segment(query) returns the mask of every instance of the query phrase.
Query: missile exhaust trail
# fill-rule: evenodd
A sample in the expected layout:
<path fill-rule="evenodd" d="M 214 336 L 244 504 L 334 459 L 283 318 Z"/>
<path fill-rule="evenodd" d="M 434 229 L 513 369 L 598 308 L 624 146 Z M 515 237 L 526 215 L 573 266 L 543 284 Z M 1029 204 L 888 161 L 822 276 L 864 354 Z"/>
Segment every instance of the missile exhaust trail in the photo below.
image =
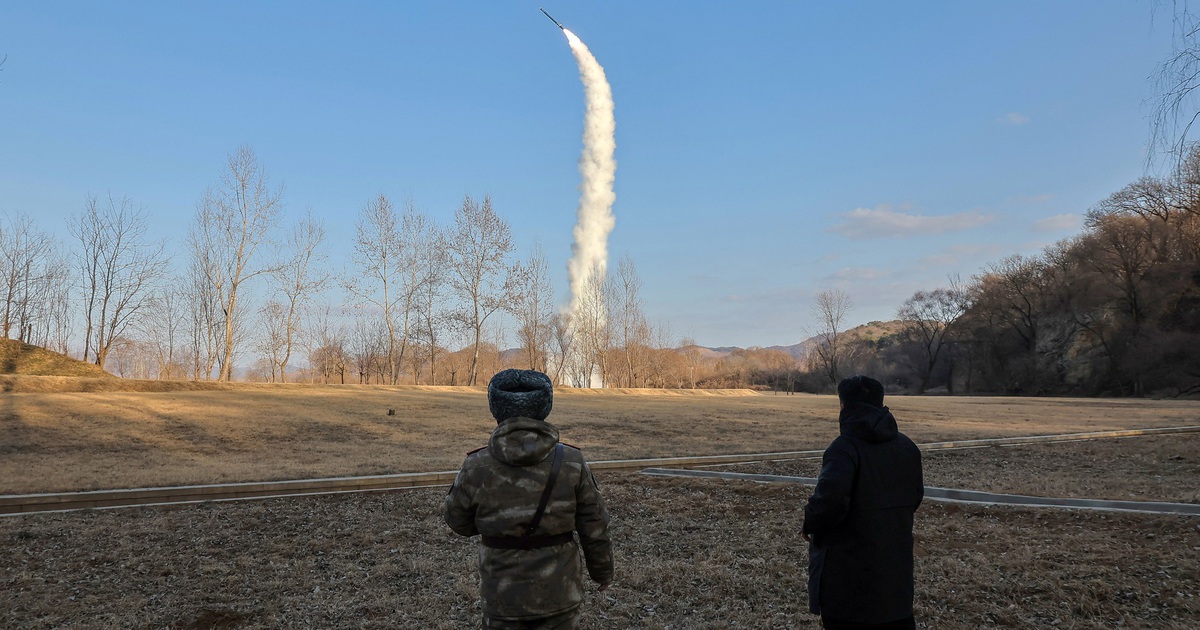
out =
<path fill-rule="evenodd" d="M 539 8 L 540 11 L 557 26 L 562 30 L 566 30 L 564 26 L 556 20 L 545 11 L 544 8 Z"/>
<path fill-rule="evenodd" d="M 587 47 L 577 36 L 542 9 L 543 13 L 564 33 L 577 64 L 585 95 L 585 109 L 582 152 L 578 164 L 581 179 L 579 187 L 580 195 L 568 269 L 571 298 L 569 305 L 563 311 L 568 317 L 572 331 L 578 331 L 585 321 L 604 326 L 608 318 L 605 314 L 591 314 L 592 308 L 589 296 L 604 288 L 608 257 L 607 240 L 616 223 L 612 210 L 615 199 L 613 186 L 615 178 L 615 125 L 613 96 L 603 68 Z M 595 386 L 599 376 L 593 366 L 589 367 L 581 356 L 577 367 L 592 373 L 583 384 Z"/>

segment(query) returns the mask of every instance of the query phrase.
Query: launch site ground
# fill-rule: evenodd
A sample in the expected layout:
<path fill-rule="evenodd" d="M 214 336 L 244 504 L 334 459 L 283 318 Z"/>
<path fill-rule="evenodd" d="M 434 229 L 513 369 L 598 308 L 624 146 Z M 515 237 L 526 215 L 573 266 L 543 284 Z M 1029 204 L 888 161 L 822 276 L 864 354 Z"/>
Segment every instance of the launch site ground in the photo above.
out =
<path fill-rule="evenodd" d="M 0 627 L 345 628 L 468 628 L 478 623 L 474 541 L 454 536 L 441 521 L 442 487 L 407 490 L 8 516 L 0 517 Z M 454 470 L 466 452 L 483 444 L 492 428 L 483 388 L 316 386 L 188 386 L 88 385 L 86 381 L 9 380 L 0 401 L 0 494 L 13 494 Z M 917 514 L 917 617 L 922 628 L 1200 628 L 1200 517 L 926 501 Z M 807 553 L 798 531 L 803 503 L 811 489 L 801 484 L 651 477 L 635 472 L 597 472 L 610 507 L 618 565 L 617 582 L 605 593 L 588 593 L 583 628 L 818 628 L 805 596 Z M 592 460 L 820 450 L 836 435 L 835 397 L 743 392 L 557 391 L 551 421 Z M 1053 497 L 1200 503 L 1200 432 L 924 452 L 926 485 Z M 903 430 L 918 443 L 1200 425 L 1200 403 L 1191 401 L 893 396 L 887 400 Z M 815 477 L 819 460 L 795 459 L 722 466 L 718 470 Z"/>

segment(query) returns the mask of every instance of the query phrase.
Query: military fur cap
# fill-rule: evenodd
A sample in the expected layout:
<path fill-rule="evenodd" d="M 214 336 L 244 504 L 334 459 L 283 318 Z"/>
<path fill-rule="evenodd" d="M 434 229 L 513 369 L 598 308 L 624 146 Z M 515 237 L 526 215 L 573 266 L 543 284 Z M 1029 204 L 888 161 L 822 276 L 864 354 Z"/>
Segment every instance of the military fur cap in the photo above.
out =
<path fill-rule="evenodd" d="M 553 399 L 553 390 L 551 380 L 543 373 L 531 370 L 507 369 L 496 374 L 491 380 L 488 387 L 488 395 L 490 411 L 498 423 L 514 417 L 525 417 L 543 421 L 551 412 Z"/>

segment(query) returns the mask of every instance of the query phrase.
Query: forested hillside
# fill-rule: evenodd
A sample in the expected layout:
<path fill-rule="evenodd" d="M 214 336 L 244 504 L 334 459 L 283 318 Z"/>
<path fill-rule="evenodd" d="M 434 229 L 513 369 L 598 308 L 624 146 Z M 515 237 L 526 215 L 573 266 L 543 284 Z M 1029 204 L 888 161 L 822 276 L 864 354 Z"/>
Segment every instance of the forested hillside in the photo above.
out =
<path fill-rule="evenodd" d="M 832 325 L 811 342 L 814 350 L 801 385 L 812 389 L 830 385 L 827 355 L 838 359 L 840 376 L 858 372 L 877 374 L 896 389 L 920 393 L 935 387 L 951 392 L 978 392 L 1012 394 L 1143 395 L 1179 396 L 1200 392 L 1200 148 L 1194 147 L 1167 178 L 1142 177 L 1090 208 L 1083 231 L 1033 256 L 1014 255 L 992 264 L 966 282 L 948 288 L 918 292 L 898 308 L 899 331 L 872 339 L 849 339 Z"/>
<path fill-rule="evenodd" d="M 1111 195 L 1087 212 L 1087 227 L 1080 235 L 1057 244 L 1036 258 L 1011 257 L 996 264 L 976 278 L 971 290 L 971 305 L 959 326 L 960 354 L 971 364 L 967 374 L 975 387 L 987 382 L 996 391 L 1015 393 L 1062 392 L 1129 395 L 1186 393 L 1200 390 L 1200 149 L 1193 149 L 1169 178 L 1142 178 Z"/>

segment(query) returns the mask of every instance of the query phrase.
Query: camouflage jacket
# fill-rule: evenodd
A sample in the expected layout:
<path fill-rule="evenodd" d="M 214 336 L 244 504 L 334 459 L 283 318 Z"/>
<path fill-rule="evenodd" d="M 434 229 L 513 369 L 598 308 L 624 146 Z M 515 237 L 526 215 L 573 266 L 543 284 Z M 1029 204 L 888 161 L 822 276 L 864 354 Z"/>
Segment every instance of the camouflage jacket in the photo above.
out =
<path fill-rule="evenodd" d="M 588 573 L 595 582 L 607 585 L 613 578 L 614 566 L 608 530 L 609 518 L 602 495 L 580 450 L 565 446 L 560 471 L 535 536 L 546 536 L 575 531 L 579 540 L 537 549 L 496 549 L 478 545 L 481 597 L 484 614 L 492 618 L 517 620 L 541 618 L 577 608 L 584 594 L 579 550 L 581 545 Z M 468 454 L 445 501 L 445 521 L 459 535 L 521 536 L 532 520 L 551 471 L 553 451 L 558 443 L 558 430 L 544 421 L 518 417 L 504 421 L 496 428 L 487 447 Z"/>

